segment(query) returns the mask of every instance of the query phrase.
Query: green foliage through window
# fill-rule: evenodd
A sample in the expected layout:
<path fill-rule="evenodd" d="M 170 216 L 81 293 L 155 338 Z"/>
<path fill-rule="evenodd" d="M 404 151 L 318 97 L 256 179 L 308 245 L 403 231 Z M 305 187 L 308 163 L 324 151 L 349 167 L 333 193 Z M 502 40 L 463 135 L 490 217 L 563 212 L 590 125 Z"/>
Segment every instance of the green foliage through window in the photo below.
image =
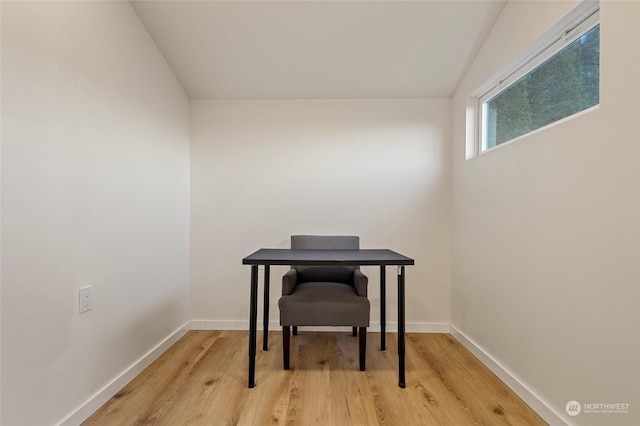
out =
<path fill-rule="evenodd" d="M 488 149 L 599 104 L 599 57 L 600 49 L 599 24 L 591 29 L 521 78 L 484 103 L 483 107 L 485 143 L 484 149 Z"/>

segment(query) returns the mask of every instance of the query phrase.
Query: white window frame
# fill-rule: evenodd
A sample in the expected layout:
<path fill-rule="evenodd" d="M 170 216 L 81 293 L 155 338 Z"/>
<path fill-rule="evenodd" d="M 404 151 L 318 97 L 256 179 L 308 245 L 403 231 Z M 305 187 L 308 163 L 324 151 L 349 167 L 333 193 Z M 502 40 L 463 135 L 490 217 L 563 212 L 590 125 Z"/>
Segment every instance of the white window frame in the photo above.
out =
<path fill-rule="evenodd" d="M 486 103 L 524 76 L 600 23 L 600 5 L 598 0 L 585 0 L 546 33 L 524 52 L 488 80 L 469 97 L 467 105 L 473 109 L 473 113 L 466 116 L 473 121 L 471 128 L 472 132 L 473 144 L 467 144 L 468 149 L 467 155 L 468 159 L 493 150 L 527 135 L 558 123 L 583 112 L 582 111 L 542 127 L 488 149 L 485 132 Z"/>

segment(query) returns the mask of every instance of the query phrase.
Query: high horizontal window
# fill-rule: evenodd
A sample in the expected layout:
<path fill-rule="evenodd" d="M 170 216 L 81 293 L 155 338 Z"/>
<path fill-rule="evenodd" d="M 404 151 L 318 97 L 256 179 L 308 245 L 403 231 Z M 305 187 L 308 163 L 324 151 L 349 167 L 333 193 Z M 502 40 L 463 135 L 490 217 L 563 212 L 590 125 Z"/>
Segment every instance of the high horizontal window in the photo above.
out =
<path fill-rule="evenodd" d="M 599 104 L 599 75 L 600 41 L 599 9 L 597 3 L 589 2 L 573 13 L 560 27 L 545 35 L 547 40 L 525 59 L 511 66 L 489 81 L 479 95 L 475 97 L 476 119 L 476 153 L 482 152 L 583 111 Z"/>

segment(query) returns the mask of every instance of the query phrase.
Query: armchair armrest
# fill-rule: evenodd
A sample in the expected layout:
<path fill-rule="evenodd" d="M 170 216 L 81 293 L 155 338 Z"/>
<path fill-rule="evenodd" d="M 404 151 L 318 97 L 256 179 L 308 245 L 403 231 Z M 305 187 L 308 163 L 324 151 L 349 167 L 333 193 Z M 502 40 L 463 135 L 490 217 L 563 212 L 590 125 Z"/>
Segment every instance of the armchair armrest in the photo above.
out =
<path fill-rule="evenodd" d="M 363 297 L 367 297 L 368 278 L 360 269 L 355 269 L 353 277 L 353 284 L 355 289 L 359 296 Z"/>
<path fill-rule="evenodd" d="M 282 282 L 282 294 L 283 296 L 292 294 L 297 282 L 297 269 L 291 269 L 283 275 Z"/>

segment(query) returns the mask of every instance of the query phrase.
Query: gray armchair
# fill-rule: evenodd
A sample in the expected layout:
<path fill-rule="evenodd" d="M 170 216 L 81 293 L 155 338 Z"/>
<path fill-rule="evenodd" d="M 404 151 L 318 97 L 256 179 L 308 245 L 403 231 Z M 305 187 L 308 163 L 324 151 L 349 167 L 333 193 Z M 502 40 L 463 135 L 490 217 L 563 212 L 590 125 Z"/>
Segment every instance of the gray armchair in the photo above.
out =
<path fill-rule="evenodd" d="M 290 344 L 291 326 L 295 335 L 299 326 L 349 326 L 353 328 L 353 335 L 359 334 L 359 354 L 360 370 L 365 371 L 366 345 L 366 333 L 370 318 L 370 304 L 367 298 L 368 277 L 360 271 L 359 267 L 349 266 L 297 266 L 292 268 L 283 276 L 282 295 L 278 303 L 280 310 L 280 323 L 283 333 L 283 353 L 284 369 L 288 370 L 290 362 Z M 331 236 L 293 235 L 291 239 L 291 249 L 359 249 L 359 236 Z"/>

